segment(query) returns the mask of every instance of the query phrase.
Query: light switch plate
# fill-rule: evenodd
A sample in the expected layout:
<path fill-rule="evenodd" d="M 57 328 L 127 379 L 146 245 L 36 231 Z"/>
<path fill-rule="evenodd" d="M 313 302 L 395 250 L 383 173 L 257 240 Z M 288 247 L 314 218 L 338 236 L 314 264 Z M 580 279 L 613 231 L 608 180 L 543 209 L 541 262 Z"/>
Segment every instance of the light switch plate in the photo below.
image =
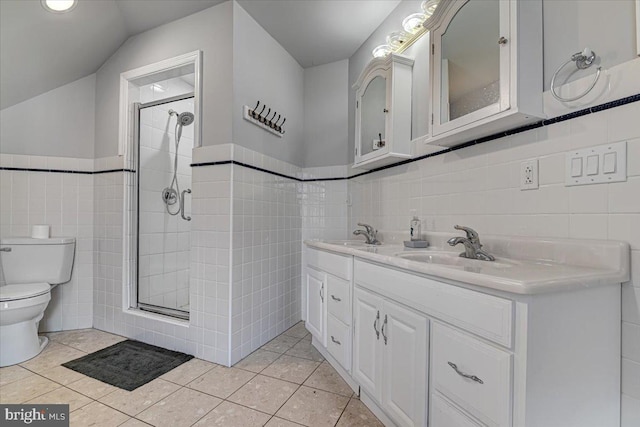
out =
<path fill-rule="evenodd" d="M 520 190 L 531 190 L 539 188 L 538 167 L 538 159 L 531 159 L 526 161 L 521 162 L 520 185 Z"/>
<path fill-rule="evenodd" d="M 565 177 L 565 186 L 574 186 L 626 181 L 627 180 L 626 167 L 626 141 L 616 143 L 604 144 L 599 146 L 568 152 L 566 154 Z M 579 162 L 583 166 L 580 168 L 575 167 Z"/>

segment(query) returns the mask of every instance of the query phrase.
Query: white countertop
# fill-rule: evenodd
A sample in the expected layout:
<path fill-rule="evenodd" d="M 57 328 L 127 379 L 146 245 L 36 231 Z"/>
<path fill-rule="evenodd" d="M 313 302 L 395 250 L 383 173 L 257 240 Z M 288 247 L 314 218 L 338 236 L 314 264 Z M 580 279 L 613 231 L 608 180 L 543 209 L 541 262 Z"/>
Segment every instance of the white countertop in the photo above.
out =
<path fill-rule="evenodd" d="M 619 284 L 629 280 L 630 251 L 627 242 L 568 239 L 541 239 L 522 237 L 481 236 L 484 250 L 495 255 L 496 262 L 451 258 L 452 265 L 417 261 L 398 257 L 399 253 L 417 252 L 439 254 L 456 254 L 462 250 L 461 246 L 452 248 L 445 244 L 447 238 L 459 235 L 456 231 L 449 233 L 428 233 L 427 240 L 434 246 L 424 249 L 406 249 L 398 239 L 390 239 L 391 243 L 378 246 L 354 247 L 330 243 L 322 240 L 306 240 L 305 244 L 310 247 L 348 255 L 412 272 L 496 290 L 519 294 L 535 294 L 570 290 L 580 288 Z"/>

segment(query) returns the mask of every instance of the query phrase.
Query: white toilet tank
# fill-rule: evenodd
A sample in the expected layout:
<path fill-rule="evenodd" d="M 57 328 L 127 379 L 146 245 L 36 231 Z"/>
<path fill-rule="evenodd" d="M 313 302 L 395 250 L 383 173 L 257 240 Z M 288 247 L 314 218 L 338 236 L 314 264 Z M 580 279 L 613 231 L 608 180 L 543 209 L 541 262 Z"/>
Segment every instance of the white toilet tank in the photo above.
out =
<path fill-rule="evenodd" d="M 64 237 L 58 238 L 39 239 L 19 237 L 0 239 L 0 247 L 2 251 L 0 255 L 5 280 L 7 284 L 33 283 L 44 282 L 54 285 L 68 282 L 71 278 L 75 248 L 75 238 Z"/>

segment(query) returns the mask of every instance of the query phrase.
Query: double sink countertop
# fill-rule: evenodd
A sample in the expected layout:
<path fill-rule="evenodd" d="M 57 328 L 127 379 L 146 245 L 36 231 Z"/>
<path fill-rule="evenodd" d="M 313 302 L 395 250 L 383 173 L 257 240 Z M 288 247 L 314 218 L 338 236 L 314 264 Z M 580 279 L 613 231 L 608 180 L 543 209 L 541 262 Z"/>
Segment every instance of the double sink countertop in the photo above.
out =
<path fill-rule="evenodd" d="M 381 233 L 383 243 L 379 245 L 368 245 L 360 240 L 305 240 L 305 244 L 310 247 L 347 255 L 411 272 L 506 292 L 525 295 L 572 290 L 580 288 L 620 284 L 629 280 L 630 270 L 630 251 L 628 243 L 615 241 L 493 236 L 481 236 L 483 249 L 495 256 L 496 261 L 485 261 L 462 258 L 457 255 L 464 249 L 460 246 L 453 248 L 446 244 L 447 239 L 459 235 L 456 231 L 450 233 L 434 232 L 424 235 L 430 246 L 424 249 L 405 248 L 402 242 L 402 235 L 394 233 Z"/>

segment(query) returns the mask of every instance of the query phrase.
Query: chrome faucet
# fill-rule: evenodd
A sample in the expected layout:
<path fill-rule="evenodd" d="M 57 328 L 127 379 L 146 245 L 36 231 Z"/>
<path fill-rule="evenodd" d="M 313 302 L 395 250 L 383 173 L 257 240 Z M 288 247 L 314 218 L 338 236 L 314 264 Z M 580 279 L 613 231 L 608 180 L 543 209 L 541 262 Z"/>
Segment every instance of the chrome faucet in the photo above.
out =
<path fill-rule="evenodd" d="M 363 235 L 366 239 L 366 243 L 372 245 L 379 245 L 382 243 L 377 240 L 377 231 L 371 226 L 367 224 L 362 223 L 358 223 L 358 226 L 364 227 L 364 230 L 360 229 L 356 229 L 353 233 L 355 235 Z"/>
<path fill-rule="evenodd" d="M 455 246 L 459 244 L 464 244 L 465 251 L 460 254 L 461 257 L 486 261 L 495 261 L 495 257 L 482 249 L 482 245 L 477 232 L 469 227 L 455 225 L 454 229 L 465 231 L 467 237 L 456 237 L 449 239 L 447 243 L 451 246 Z"/>

